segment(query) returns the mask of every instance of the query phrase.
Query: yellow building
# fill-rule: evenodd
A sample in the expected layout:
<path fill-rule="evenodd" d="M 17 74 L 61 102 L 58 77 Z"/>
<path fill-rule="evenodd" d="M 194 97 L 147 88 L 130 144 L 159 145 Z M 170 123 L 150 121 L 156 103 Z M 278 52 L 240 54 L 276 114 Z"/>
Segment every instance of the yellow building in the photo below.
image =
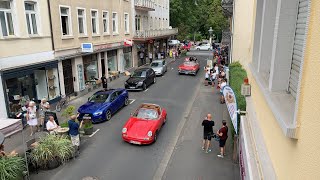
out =
<path fill-rule="evenodd" d="M 246 115 L 241 117 L 240 138 L 240 162 L 243 179 L 279 179 L 283 180 L 320 179 L 320 123 L 319 119 L 320 115 L 320 70 L 320 42 L 320 1 L 316 0 L 244 0 L 233 2 L 233 21 L 232 62 L 239 61 L 247 71 L 251 87 L 251 96 L 246 97 L 247 104 Z"/>

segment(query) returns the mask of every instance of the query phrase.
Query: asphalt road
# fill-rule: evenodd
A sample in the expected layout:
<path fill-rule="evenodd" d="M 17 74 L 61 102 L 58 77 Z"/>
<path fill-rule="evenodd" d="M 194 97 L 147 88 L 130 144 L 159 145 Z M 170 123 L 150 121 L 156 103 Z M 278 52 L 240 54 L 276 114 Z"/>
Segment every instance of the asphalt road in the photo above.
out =
<path fill-rule="evenodd" d="M 208 56 L 199 57 L 201 68 L 197 76 L 187 75 L 178 75 L 177 70 L 178 65 L 183 61 L 178 60 L 170 64 L 167 73 L 162 77 L 158 77 L 156 84 L 152 85 L 144 92 L 129 92 L 130 99 L 134 100 L 132 104 L 122 109 L 112 117 L 110 121 L 94 125 L 95 129 L 100 129 L 95 135 L 87 139 L 84 144 L 80 155 L 77 159 L 73 160 L 58 168 L 50 171 L 43 171 L 36 175 L 31 176 L 32 179 L 72 180 L 78 180 L 88 176 L 103 180 L 123 180 L 127 179 L 140 180 L 158 179 L 164 171 L 167 163 L 166 159 L 170 158 L 170 152 L 174 147 L 175 143 L 179 136 L 179 132 L 183 126 L 185 121 L 185 117 L 189 112 L 204 76 L 202 69 L 205 65 L 205 60 Z M 168 113 L 167 123 L 162 129 L 159 134 L 158 141 L 154 144 L 146 146 L 138 146 L 129 144 L 122 141 L 121 134 L 121 129 L 131 114 L 140 104 L 145 102 L 156 103 L 166 108 Z M 119 82 L 111 88 L 123 87 L 123 82 Z M 79 104 L 83 103 L 87 100 L 85 97 L 77 100 Z"/>

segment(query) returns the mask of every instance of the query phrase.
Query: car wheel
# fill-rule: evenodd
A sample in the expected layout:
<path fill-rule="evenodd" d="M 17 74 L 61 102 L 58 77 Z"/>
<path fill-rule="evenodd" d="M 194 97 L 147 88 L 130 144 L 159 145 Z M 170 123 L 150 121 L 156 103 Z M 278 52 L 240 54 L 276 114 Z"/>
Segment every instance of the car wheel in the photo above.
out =
<path fill-rule="evenodd" d="M 129 105 L 129 100 L 127 96 L 125 99 L 124 105 L 126 106 Z"/>
<path fill-rule="evenodd" d="M 112 115 L 110 110 L 107 110 L 106 113 L 106 121 L 109 121 L 110 120 Z"/>
<path fill-rule="evenodd" d="M 145 83 L 143 85 L 143 90 L 146 90 L 147 87 Z"/>
<path fill-rule="evenodd" d="M 156 78 L 154 76 L 153 83 L 154 85 L 156 82 Z"/>
<path fill-rule="evenodd" d="M 196 49 L 199 51 L 200 51 L 200 48 Z"/>

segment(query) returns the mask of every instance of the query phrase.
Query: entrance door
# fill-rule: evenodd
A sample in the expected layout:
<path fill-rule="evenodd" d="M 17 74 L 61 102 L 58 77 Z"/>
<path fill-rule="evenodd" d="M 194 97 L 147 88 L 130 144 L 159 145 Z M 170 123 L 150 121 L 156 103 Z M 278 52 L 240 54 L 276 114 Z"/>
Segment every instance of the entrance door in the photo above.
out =
<path fill-rule="evenodd" d="M 65 89 L 65 93 L 66 95 L 70 95 L 70 94 L 74 93 L 73 77 L 72 70 L 72 66 L 71 59 L 66 60 L 62 61 L 63 69 L 64 81 Z"/>

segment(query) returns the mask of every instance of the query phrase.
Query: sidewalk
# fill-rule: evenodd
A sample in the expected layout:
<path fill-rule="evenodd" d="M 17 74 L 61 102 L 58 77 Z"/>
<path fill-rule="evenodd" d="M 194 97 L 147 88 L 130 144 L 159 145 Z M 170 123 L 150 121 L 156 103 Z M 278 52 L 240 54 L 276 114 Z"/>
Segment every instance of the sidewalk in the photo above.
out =
<path fill-rule="evenodd" d="M 25 143 L 31 139 L 41 137 L 45 135 L 43 132 L 36 132 L 31 138 L 30 134 L 30 130 L 27 126 L 22 132 L 24 137 L 22 137 L 22 136 L 21 132 L 15 134 L 7 138 L 6 139 L 4 143 L 6 152 L 10 152 L 14 150 L 15 151 L 20 154 L 23 155 L 24 151 L 23 142 L 22 138 L 23 138 Z M 71 98 L 72 99 L 69 103 L 69 105 L 75 106 L 76 110 L 83 104 L 87 101 L 87 99 L 93 95 L 96 91 L 102 90 L 102 87 L 98 87 L 100 88 L 95 89 L 88 93 L 84 95 Z M 120 77 L 116 79 L 109 82 L 108 83 L 108 87 L 111 88 L 120 88 L 124 87 L 124 82 L 128 77 L 124 75 L 120 75 Z M 59 121 L 60 124 L 68 120 L 66 118 L 61 116 L 63 112 L 64 109 L 62 109 L 61 112 L 57 112 L 57 117 Z M 51 110 L 55 112 L 55 105 L 57 104 L 51 104 Z M 168 58 L 165 60 L 169 62 L 167 63 L 171 63 L 173 60 L 172 58 Z M 128 71 L 132 72 L 138 67 L 134 67 Z"/>
<path fill-rule="evenodd" d="M 177 180 L 183 179 L 184 180 L 210 180 L 214 179 L 225 180 L 236 180 L 240 179 L 239 165 L 232 162 L 232 155 L 233 151 L 231 141 L 231 132 L 229 127 L 229 137 L 226 146 L 226 155 L 223 159 L 216 156 L 220 151 L 218 142 L 212 139 L 211 152 L 207 154 L 201 150 L 203 134 L 203 128 L 201 124 L 206 114 L 211 113 L 215 122 L 214 131 L 215 133 L 221 126 L 221 120 L 226 119 L 228 123 L 228 127 L 232 126 L 228 114 L 227 109 L 225 104 L 220 104 L 219 99 L 219 90 L 210 86 L 205 86 L 201 84 L 200 91 L 192 107 L 192 110 L 187 118 L 188 118 L 183 130 L 180 136 L 165 172 L 163 179 L 168 180 L 176 179 Z"/>

